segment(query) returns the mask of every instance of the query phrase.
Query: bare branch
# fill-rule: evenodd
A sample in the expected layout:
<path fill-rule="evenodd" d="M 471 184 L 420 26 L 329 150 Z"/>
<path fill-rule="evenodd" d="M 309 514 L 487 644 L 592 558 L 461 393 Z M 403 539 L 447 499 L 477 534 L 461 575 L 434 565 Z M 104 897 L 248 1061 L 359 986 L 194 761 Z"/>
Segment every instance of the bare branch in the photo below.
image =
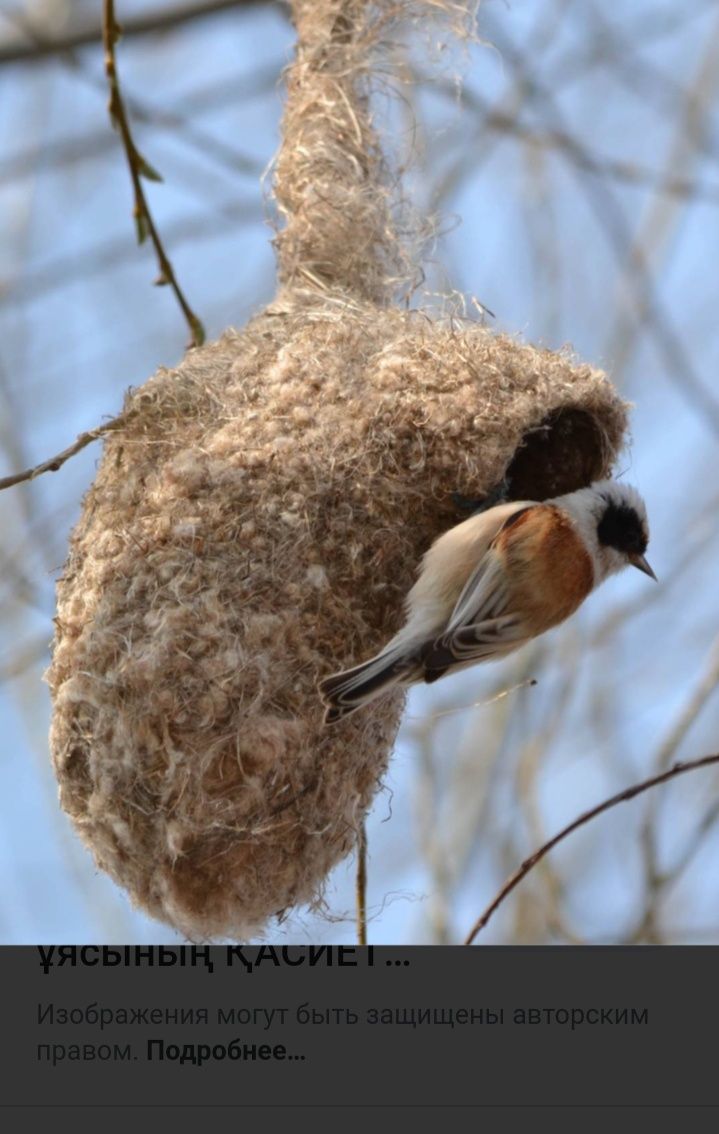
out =
<path fill-rule="evenodd" d="M 534 867 L 559 843 L 580 827 L 599 815 L 622 802 L 628 801 L 651 788 L 687 772 L 714 764 L 719 764 L 719 754 L 713 754 L 694 760 L 675 764 L 669 769 L 618 793 L 591 809 L 583 813 L 525 860 L 505 883 L 492 901 L 475 923 L 465 942 L 468 945 L 472 944 L 480 931 L 485 927 L 496 910 Z"/>
<path fill-rule="evenodd" d="M 196 120 L 200 113 L 236 103 L 241 98 L 256 98 L 276 88 L 282 64 L 278 62 L 274 65 L 263 65 L 241 77 L 223 77 L 197 87 L 174 103 L 170 110 L 126 94 L 126 104 L 135 119 L 152 127 L 172 130 L 174 136 L 232 172 L 254 177 L 262 173 L 262 163 L 199 127 Z M 0 184 L 31 174 L 42 164 L 43 171 L 61 166 L 98 159 L 116 143 L 106 129 L 91 131 L 84 135 L 44 141 L 41 145 L 32 145 L 0 157 Z M 84 66 L 77 56 L 69 56 L 66 60 L 71 73 L 86 85 L 106 90 L 106 80 Z"/>
<path fill-rule="evenodd" d="M 682 742 L 704 707 L 719 685 L 719 638 L 717 638 L 711 651 L 708 664 L 695 690 L 693 690 L 675 722 L 660 747 L 655 760 L 655 765 L 660 771 L 667 770 Z"/>
<path fill-rule="evenodd" d="M 694 81 L 677 104 L 674 113 L 674 136 L 669 147 L 661 180 L 661 189 L 675 181 L 675 170 L 681 170 L 685 177 L 691 177 L 692 165 L 698 165 L 703 155 L 703 142 L 716 90 L 719 60 L 719 20 L 708 38 L 707 50 L 702 54 Z M 676 226 L 685 219 L 678 197 L 668 201 L 659 192 L 639 224 L 635 238 L 627 248 L 623 273 L 629 279 L 637 270 L 642 271 L 645 265 L 658 265 L 659 258 L 669 243 Z M 613 360 L 614 374 L 623 373 L 636 345 L 642 322 L 625 311 L 621 305 L 617 305 L 616 321 L 612 337 L 603 353 Z"/>
<path fill-rule="evenodd" d="M 81 433 L 73 444 L 55 456 L 30 469 L 0 479 L 0 491 L 18 484 L 32 480 L 46 472 L 58 471 L 66 461 L 103 435 L 118 429 L 127 423 L 129 416 L 123 412 L 100 427 Z"/>
<path fill-rule="evenodd" d="M 105 68 L 110 91 L 109 111 L 112 122 L 120 132 L 134 191 L 134 215 L 137 227 L 138 242 L 142 243 L 148 235 L 155 249 L 159 268 L 159 275 L 155 284 L 170 286 L 180 306 L 191 332 L 191 346 L 201 346 L 205 338 L 203 325 L 190 307 L 177 280 L 150 211 L 142 184 L 142 177 L 157 181 L 161 179 L 159 175 L 140 154 L 132 136 L 119 83 L 115 57 L 115 46 L 122 33 L 115 16 L 114 0 L 103 0 L 103 41 L 105 56 Z"/>
<path fill-rule="evenodd" d="M 224 12 L 236 8 L 252 8 L 260 5 L 276 7 L 281 10 L 281 6 L 274 0 L 204 0 L 204 2 L 179 3 L 171 8 L 164 7 L 127 19 L 123 26 L 124 36 L 135 36 L 166 31 L 178 25 Z M 103 30 L 94 22 L 57 38 L 36 40 L 29 44 L 12 44 L 0 47 L 0 65 L 12 63 L 32 63 L 44 60 L 50 56 L 61 54 L 101 42 Z M 15 14 L 2 13 L 14 19 Z"/>
<path fill-rule="evenodd" d="M 719 684 L 719 639 L 717 639 L 712 650 L 706 670 L 659 747 L 654 763 L 660 771 L 667 769 L 684 739 Z M 647 894 L 644 913 L 635 930 L 632 940 L 656 938 L 657 900 L 669 881 L 658 866 L 656 828 L 658 808 L 656 797 L 652 797 L 644 818 L 640 837 L 644 869 L 647 885 Z M 711 827 L 711 820 L 705 832 Z"/>
<path fill-rule="evenodd" d="M 582 166 L 583 146 L 568 130 L 552 89 L 526 70 L 526 61 L 502 26 L 491 22 L 488 31 L 491 39 L 508 63 L 517 71 L 542 109 L 552 129 L 562 133 L 568 146 L 574 150 L 579 160 L 571 163 L 574 172 L 583 176 L 580 184 L 588 203 L 601 225 L 608 244 L 620 267 L 624 266 L 626 249 L 632 246 L 632 233 L 620 204 L 609 185 Z M 681 391 L 686 400 L 715 433 L 719 434 L 719 405 L 701 379 L 699 374 L 669 311 L 656 290 L 648 264 L 638 255 L 631 280 L 636 318 L 647 323 L 649 330 L 667 365 L 667 376 Z"/>
<path fill-rule="evenodd" d="M 75 253 L 61 256 L 30 273 L 14 287 L 13 291 L 4 294 L 0 283 L 0 297 L 5 308 L 11 305 L 34 301 L 77 280 L 85 281 L 109 269 L 115 269 L 121 264 L 136 260 L 138 252 L 126 239 L 114 239 L 92 247 L 84 248 Z M 184 218 L 166 226 L 166 232 L 174 246 L 196 240 L 216 237 L 230 229 L 236 234 L 238 227 L 261 222 L 262 214 L 259 203 L 233 200 L 227 203 L 213 204 L 210 213 Z"/>
<path fill-rule="evenodd" d="M 40 662 L 47 660 L 49 652 L 49 633 L 45 633 L 33 640 L 23 643 L 13 651 L 12 656 L 6 660 L 0 658 L 0 685 L 13 680 L 23 675 Z"/>
<path fill-rule="evenodd" d="M 595 153 L 591 148 L 579 144 L 576 138 L 566 131 L 558 128 L 543 129 L 522 123 L 515 115 L 491 107 L 490 102 L 475 91 L 466 88 L 462 93 L 463 103 L 483 112 L 482 127 L 512 136 L 523 142 L 547 151 L 559 151 L 579 169 L 626 184 L 650 189 L 658 195 L 680 201 L 693 200 L 704 200 L 714 205 L 719 204 L 719 186 L 704 183 L 685 173 L 664 175 L 659 171 L 635 161 Z M 448 183 L 453 188 L 458 176 L 467 174 L 476 175 L 476 161 L 473 154 L 462 156 L 455 169 L 444 175 L 439 187 L 433 194 L 439 200 L 447 194 Z M 435 82 L 434 86 L 454 95 L 454 88 L 448 83 L 442 85 Z M 674 167 L 682 170 L 681 164 Z"/>
<path fill-rule="evenodd" d="M 671 867 L 657 875 L 658 888 L 662 890 L 666 889 L 681 876 L 702 847 L 704 840 L 719 820 L 719 799 L 708 808 L 679 856 Z"/>
<path fill-rule="evenodd" d="M 357 938 L 359 945 L 367 945 L 367 915 L 366 900 L 367 878 L 367 847 L 366 824 L 364 819 L 361 824 L 357 844 L 356 904 Z"/>

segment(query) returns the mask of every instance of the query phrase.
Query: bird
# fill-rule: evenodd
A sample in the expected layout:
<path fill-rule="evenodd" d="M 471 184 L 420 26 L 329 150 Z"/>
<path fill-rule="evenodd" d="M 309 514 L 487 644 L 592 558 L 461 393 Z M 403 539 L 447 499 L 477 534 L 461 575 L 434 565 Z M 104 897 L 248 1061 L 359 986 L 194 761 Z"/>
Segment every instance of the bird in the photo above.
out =
<path fill-rule="evenodd" d="M 650 537 L 646 506 L 635 487 L 609 478 L 544 501 L 518 500 L 489 507 L 447 530 L 432 545 L 422 559 L 417 578 L 405 600 L 405 624 L 377 655 L 354 667 L 324 678 L 317 687 L 325 709 L 324 724 L 334 724 L 392 688 L 423 682 L 429 685 L 446 675 L 487 660 L 502 658 L 570 617 L 592 591 L 613 574 L 630 565 L 657 580 L 645 556 Z"/>

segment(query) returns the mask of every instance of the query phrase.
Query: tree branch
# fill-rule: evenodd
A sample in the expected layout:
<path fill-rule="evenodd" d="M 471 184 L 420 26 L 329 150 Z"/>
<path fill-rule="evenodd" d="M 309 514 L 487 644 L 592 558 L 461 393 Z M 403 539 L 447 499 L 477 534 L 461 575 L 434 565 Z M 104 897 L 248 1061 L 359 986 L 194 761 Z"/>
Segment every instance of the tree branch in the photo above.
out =
<path fill-rule="evenodd" d="M 165 31 L 178 25 L 220 13 L 235 8 L 252 8 L 262 4 L 266 7 L 270 5 L 279 7 L 275 0 L 204 0 L 204 2 L 177 3 L 172 9 L 164 8 L 128 18 L 123 27 L 125 36 L 134 36 Z M 12 44 L 0 47 L 0 65 L 11 63 L 34 63 L 54 55 L 61 54 L 100 42 L 102 38 L 102 28 L 93 23 L 52 39 L 44 39 L 27 44 Z"/>
<path fill-rule="evenodd" d="M 137 259 L 136 249 L 125 238 L 110 240 L 94 246 L 80 249 L 76 253 L 63 255 L 31 272 L 16 284 L 13 291 L 4 294 L 0 283 L 0 300 L 6 309 L 10 306 L 35 301 L 78 280 L 86 283 L 89 279 L 106 271 Z M 258 223 L 263 219 L 259 202 L 234 199 L 225 203 L 213 204 L 210 212 L 180 218 L 166 226 L 165 233 L 173 246 L 224 235 L 229 229 L 236 236 L 238 227 Z"/>
<path fill-rule="evenodd" d="M 367 922 L 366 899 L 367 877 L 367 846 L 366 823 L 363 818 L 358 837 L 357 848 L 356 897 L 356 911 L 357 937 L 359 945 L 367 945 Z"/>
<path fill-rule="evenodd" d="M 149 208 L 142 183 L 142 178 L 157 181 L 162 180 L 160 176 L 139 152 L 132 136 L 117 73 L 115 54 L 115 46 L 123 31 L 115 18 L 114 0 L 103 0 L 103 41 L 105 57 L 105 68 L 110 92 L 109 111 L 112 123 L 120 132 L 134 191 L 134 216 L 136 221 L 138 242 L 142 244 L 149 235 L 156 253 L 160 273 L 155 282 L 159 286 L 167 285 L 171 287 L 190 329 L 191 335 L 190 346 L 201 346 L 205 338 L 204 327 L 191 308 L 177 280 Z"/>
<path fill-rule="evenodd" d="M 53 472 L 59 470 L 66 461 L 70 458 L 106 433 L 119 429 L 127 423 L 129 416 L 123 412 L 100 427 L 81 433 L 73 444 L 55 456 L 27 470 L 0 479 L 0 491 L 23 482 L 30 481 L 46 472 Z"/>
<path fill-rule="evenodd" d="M 672 316 L 658 292 L 648 265 L 641 258 L 635 263 L 632 279 L 636 319 L 647 322 L 652 336 L 667 363 L 667 378 L 679 387 L 685 398 L 699 414 L 703 422 L 719 434 L 719 405 L 703 382 Z M 580 141 L 573 140 L 565 125 L 565 115 L 557 103 L 553 89 L 527 70 L 526 61 L 502 25 L 485 19 L 487 37 L 506 61 L 517 71 L 520 80 L 542 109 L 551 128 L 562 133 L 568 144 L 572 144 L 578 157 L 584 151 Z M 603 180 L 595 180 L 590 171 L 582 168 L 578 161 L 572 164 L 576 172 L 584 177 L 580 183 L 588 203 L 603 229 L 610 248 L 622 269 L 625 261 L 626 249 L 632 246 L 632 232 L 626 221 L 624 211 L 611 186 Z"/>
<path fill-rule="evenodd" d="M 591 809 L 583 813 L 525 860 L 506 882 L 489 905 L 475 923 L 464 944 L 471 945 L 480 931 L 485 927 L 496 910 L 538 862 L 542 859 L 558 844 L 574 831 L 602 813 L 622 802 L 630 800 L 642 793 L 675 777 L 689 771 L 714 764 L 719 764 L 719 754 L 714 754 L 691 761 L 675 764 L 667 770 L 642 782 L 620 792 Z"/>

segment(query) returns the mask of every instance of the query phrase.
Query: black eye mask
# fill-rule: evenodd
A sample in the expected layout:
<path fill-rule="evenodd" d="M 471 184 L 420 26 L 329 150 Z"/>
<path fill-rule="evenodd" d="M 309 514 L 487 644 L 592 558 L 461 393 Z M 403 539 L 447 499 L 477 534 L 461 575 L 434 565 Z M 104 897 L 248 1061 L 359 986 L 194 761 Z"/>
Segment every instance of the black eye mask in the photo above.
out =
<path fill-rule="evenodd" d="M 602 545 L 614 548 L 629 555 L 644 555 L 648 542 L 645 527 L 635 509 L 628 505 L 619 505 L 610 501 L 597 527 L 597 536 Z"/>

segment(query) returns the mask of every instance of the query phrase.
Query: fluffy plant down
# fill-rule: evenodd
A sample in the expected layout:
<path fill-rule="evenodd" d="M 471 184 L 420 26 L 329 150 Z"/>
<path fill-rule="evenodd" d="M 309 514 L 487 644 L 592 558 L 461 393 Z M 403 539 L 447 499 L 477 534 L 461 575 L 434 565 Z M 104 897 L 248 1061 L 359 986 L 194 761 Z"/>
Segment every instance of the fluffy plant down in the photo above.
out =
<path fill-rule="evenodd" d="M 330 730 L 323 729 L 317 679 L 375 652 L 398 627 L 418 560 L 434 538 L 459 518 L 451 494 L 481 496 L 510 472 L 513 495 L 545 498 L 608 474 L 626 429 L 626 408 L 602 373 L 573 359 L 493 334 L 478 323 L 393 307 L 389 303 L 403 251 L 391 223 L 391 194 L 369 118 L 370 59 L 398 5 L 347 0 L 297 0 L 298 54 L 288 76 L 288 103 L 276 194 L 286 224 L 277 239 L 281 287 L 277 300 L 242 331 L 229 330 L 215 343 L 190 351 L 176 370 L 162 370 L 126 398 L 125 426 L 108 436 L 96 480 L 87 494 L 58 589 L 55 648 L 48 676 L 54 705 L 50 745 L 64 807 L 98 862 L 143 909 L 194 939 L 248 939 L 267 930 L 268 920 L 301 903 L 319 909 L 328 871 L 351 851 L 386 768 L 402 709 L 401 693 L 385 697 Z M 325 222 L 339 226 L 341 247 L 321 230 Z"/>

